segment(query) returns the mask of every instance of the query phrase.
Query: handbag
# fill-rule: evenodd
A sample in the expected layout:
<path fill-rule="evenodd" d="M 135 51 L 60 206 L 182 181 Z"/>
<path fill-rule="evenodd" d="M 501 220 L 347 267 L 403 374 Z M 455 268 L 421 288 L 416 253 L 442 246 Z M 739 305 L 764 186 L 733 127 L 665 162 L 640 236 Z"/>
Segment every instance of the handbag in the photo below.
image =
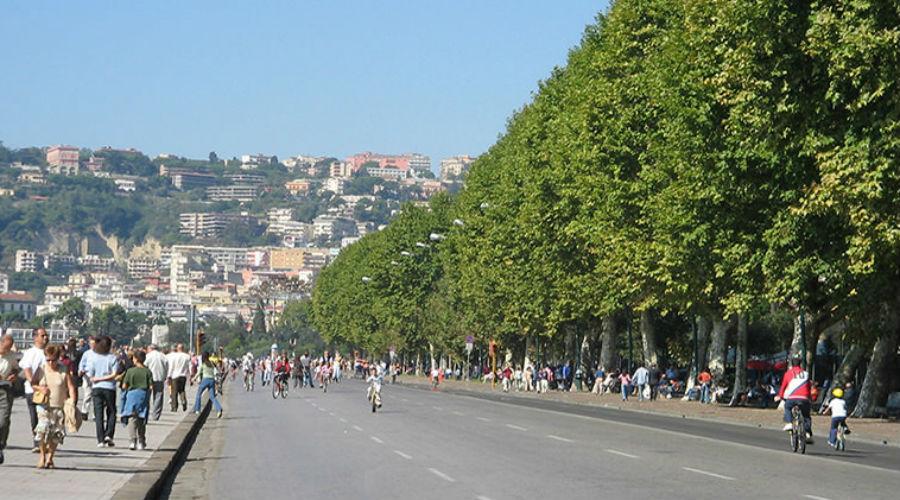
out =
<path fill-rule="evenodd" d="M 47 405 L 49 402 L 49 394 L 44 392 L 38 391 L 34 391 L 32 398 L 32 402 L 36 405 Z"/>

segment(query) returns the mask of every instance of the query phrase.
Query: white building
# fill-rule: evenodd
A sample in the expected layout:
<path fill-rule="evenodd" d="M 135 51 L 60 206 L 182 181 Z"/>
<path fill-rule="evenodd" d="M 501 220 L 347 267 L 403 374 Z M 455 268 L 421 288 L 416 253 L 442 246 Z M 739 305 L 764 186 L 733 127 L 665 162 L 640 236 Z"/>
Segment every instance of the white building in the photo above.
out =
<path fill-rule="evenodd" d="M 255 169 L 261 166 L 269 165 L 271 162 L 271 157 L 261 154 L 252 155 L 248 154 L 249 155 L 241 155 L 241 168 L 245 170 L 250 170 Z"/>
<path fill-rule="evenodd" d="M 252 201 L 258 197 L 258 187 L 254 185 L 230 185 L 226 186 L 211 186 L 206 188 L 206 192 L 207 198 L 213 201 L 231 201 L 248 202 Z"/>
<path fill-rule="evenodd" d="M 346 181 L 344 178 L 338 177 L 329 177 L 324 181 L 323 185 L 323 189 L 334 193 L 338 195 L 343 194 Z"/>
<path fill-rule="evenodd" d="M 0 293 L 4 293 L 4 294 L 9 292 L 9 278 L 8 274 L 4 273 L 0 273 Z"/>
<path fill-rule="evenodd" d="M 431 171 L 431 160 L 429 156 L 417 153 L 413 153 L 409 155 L 409 169 L 419 172 L 426 171 Z"/>
<path fill-rule="evenodd" d="M 440 165 L 440 179 L 444 181 L 462 178 L 462 176 L 467 172 L 471 165 L 476 159 L 467 155 L 463 155 L 461 156 L 455 156 L 441 160 Z"/>
<path fill-rule="evenodd" d="M 16 251 L 15 266 L 15 272 L 35 272 L 39 269 L 40 263 L 42 260 L 40 254 L 29 250 L 21 249 Z"/>

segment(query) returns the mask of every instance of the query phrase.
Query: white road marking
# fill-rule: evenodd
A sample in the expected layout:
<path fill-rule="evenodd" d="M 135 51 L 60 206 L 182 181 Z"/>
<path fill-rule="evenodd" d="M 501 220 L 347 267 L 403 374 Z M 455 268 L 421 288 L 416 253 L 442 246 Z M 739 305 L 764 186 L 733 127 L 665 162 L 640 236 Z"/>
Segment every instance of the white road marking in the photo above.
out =
<path fill-rule="evenodd" d="M 714 477 L 725 480 L 734 480 L 734 478 L 732 477 L 722 475 L 710 472 L 692 468 L 688 467 L 682 467 L 682 469 L 700 474 L 706 475 L 712 477 Z"/>
<path fill-rule="evenodd" d="M 335 414 L 333 412 L 329 412 L 329 416 L 334 417 L 335 417 Z"/>
<path fill-rule="evenodd" d="M 802 495 L 806 498 L 808 498 L 812 500 L 829 500 L 828 498 L 812 495 Z"/>
<path fill-rule="evenodd" d="M 410 401 L 406 398 L 401 398 L 401 401 L 406 402 Z"/>
<path fill-rule="evenodd" d="M 319 411 L 325 412 L 327 411 L 326 409 L 322 407 L 318 407 Z"/>
<path fill-rule="evenodd" d="M 505 423 L 506 427 L 516 430 L 523 431 L 527 431 L 527 429 L 523 427 L 511 424 L 506 424 Z"/>
<path fill-rule="evenodd" d="M 381 444 L 385 443 L 382 440 L 377 437 L 373 436 L 371 436 L 370 439 L 377 443 Z"/>
<path fill-rule="evenodd" d="M 573 440 L 566 438 L 554 435 L 547 435 L 547 439 L 548 438 L 564 442 L 571 443 L 573 442 Z"/>
<path fill-rule="evenodd" d="M 440 411 L 444 410 L 441 408 L 442 407 L 436 406 L 431 407 L 435 410 Z"/>
<path fill-rule="evenodd" d="M 363 429 L 357 425 L 353 425 L 353 429 L 354 429 L 360 432 L 363 432 Z"/>
<path fill-rule="evenodd" d="M 453 414 L 457 416 L 465 416 L 465 414 L 461 412 L 457 411 L 453 411 Z"/>
<path fill-rule="evenodd" d="M 428 470 L 439 477 L 449 482 L 455 482 L 455 479 L 454 479 L 448 475 L 438 470 L 433 468 L 429 468 Z"/>
<path fill-rule="evenodd" d="M 413 457 L 401 451 L 397 450 L 393 450 L 395 454 L 399 455 L 400 456 L 405 459 L 409 460 L 413 459 L 411 458 Z"/>
<path fill-rule="evenodd" d="M 606 449 L 607 452 L 610 453 L 626 457 L 635 459 L 639 458 L 638 456 L 631 454 L 612 449 Z"/>
<path fill-rule="evenodd" d="M 490 422 L 491 420 L 491 419 L 484 417 L 477 417 L 478 420 L 485 422 Z"/>
<path fill-rule="evenodd" d="M 339 417 L 339 421 L 343 423 L 347 423 L 347 420 L 345 418 L 341 417 L 340 419 Z"/>
<path fill-rule="evenodd" d="M 478 500 L 492 500 L 491 498 L 483 495 L 479 495 L 475 498 Z"/>

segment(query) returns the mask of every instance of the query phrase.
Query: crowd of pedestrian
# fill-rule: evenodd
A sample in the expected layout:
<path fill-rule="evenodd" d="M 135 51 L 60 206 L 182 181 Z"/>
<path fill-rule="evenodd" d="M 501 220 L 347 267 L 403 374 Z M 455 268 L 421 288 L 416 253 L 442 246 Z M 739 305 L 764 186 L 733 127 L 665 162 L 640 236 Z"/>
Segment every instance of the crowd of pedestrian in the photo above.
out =
<path fill-rule="evenodd" d="M 186 385 L 195 381 L 201 383 L 193 410 L 199 413 L 201 392 L 208 391 L 220 418 L 223 410 L 214 395 L 222 388 L 216 384 L 217 372 L 223 370 L 225 360 L 212 360 L 207 352 L 200 359 L 186 352 L 182 343 L 169 351 L 152 344 L 145 347 L 117 346 L 110 336 L 94 336 L 79 340 L 72 338 L 64 345 L 49 344 L 47 332 L 42 328 L 34 329 L 31 347 L 21 352 L 16 351 L 12 334 L 0 335 L 0 465 L 5 461 L 4 453 L 10 431 L 12 409 L 17 395 L 24 398 L 30 421 L 30 432 L 33 442 L 32 452 L 39 455 L 37 468 L 55 469 L 55 454 L 67 435 L 78 432 L 83 422 L 93 418 L 98 449 L 114 447 L 117 424 L 127 426 L 129 449 L 142 450 L 147 448 L 146 430 L 149 420 L 158 421 L 162 415 L 165 393 L 168 388 L 170 412 L 187 411 Z"/>

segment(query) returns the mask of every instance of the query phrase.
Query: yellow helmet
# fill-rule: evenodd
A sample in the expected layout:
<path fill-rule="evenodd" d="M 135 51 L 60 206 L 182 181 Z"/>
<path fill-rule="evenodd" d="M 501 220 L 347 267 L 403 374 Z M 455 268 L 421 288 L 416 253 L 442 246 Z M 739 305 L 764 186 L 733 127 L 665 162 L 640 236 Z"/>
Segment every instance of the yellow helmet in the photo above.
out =
<path fill-rule="evenodd" d="M 836 398 L 842 398 L 844 394 L 844 390 L 839 387 L 837 388 L 836 388 L 832 391 L 832 395 Z"/>

